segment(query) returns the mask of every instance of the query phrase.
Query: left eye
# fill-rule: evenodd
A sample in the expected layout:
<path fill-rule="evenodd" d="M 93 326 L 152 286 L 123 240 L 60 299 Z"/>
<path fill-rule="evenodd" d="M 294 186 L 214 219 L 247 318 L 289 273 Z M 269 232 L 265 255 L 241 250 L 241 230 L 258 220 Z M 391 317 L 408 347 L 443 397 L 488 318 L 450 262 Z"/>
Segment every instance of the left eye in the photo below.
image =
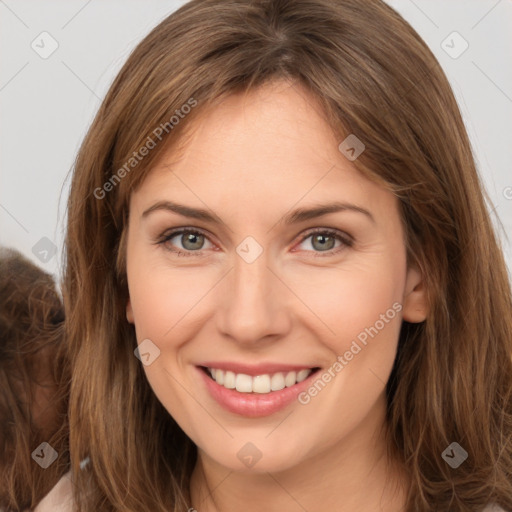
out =
<path fill-rule="evenodd" d="M 352 245 L 352 241 L 348 236 L 334 230 L 318 229 L 307 234 L 302 238 L 300 243 L 304 244 L 307 240 L 311 239 L 309 245 L 315 250 L 312 252 L 323 253 L 327 256 L 336 254 L 341 250 Z M 336 240 L 339 241 L 339 245 L 335 247 Z M 315 254 L 315 256 L 324 256 L 324 254 Z"/>

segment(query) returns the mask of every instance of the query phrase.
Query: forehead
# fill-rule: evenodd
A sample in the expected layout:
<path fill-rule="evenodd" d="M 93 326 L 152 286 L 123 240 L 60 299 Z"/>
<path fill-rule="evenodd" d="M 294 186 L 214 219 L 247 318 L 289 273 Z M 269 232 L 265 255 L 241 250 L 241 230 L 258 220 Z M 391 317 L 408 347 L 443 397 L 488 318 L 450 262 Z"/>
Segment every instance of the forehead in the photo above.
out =
<path fill-rule="evenodd" d="M 340 141 L 328 123 L 318 100 L 299 85 L 282 82 L 268 84 L 245 94 L 233 94 L 203 112 L 186 131 L 182 143 L 169 149 L 151 169 L 134 198 L 137 202 L 164 199 L 168 196 L 184 198 L 196 205 L 202 202 L 205 207 L 222 205 L 223 209 L 232 208 L 240 213 L 240 206 L 251 212 L 261 211 L 262 204 L 278 204 L 282 210 L 300 201 L 339 200 L 352 199 L 390 207 L 390 194 L 363 176 L 338 149 Z"/>
<path fill-rule="evenodd" d="M 337 147 L 337 140 L 331 128 L 327 123 L 318 100 L 300 85 L 280 81 L 267 84 L 244 94 L 235 94 L 223 99 L 220 103 L 208 108 L 192 127 L 192 132 L 181 151 L 185 151 L 185 158 L 191 161 L 196 157 L 195 153 L 207 153 L 218 161 L 227 159 L 239 163 L 244 168 L 252 161 L 261 163 L 266 160 L 278 161 L 282 164 L 293 160 L 299 148 L 302 157 L 307 156 L 311 159 L 323 159 L 328 163 L 332 160 L 333 152 Z"/>

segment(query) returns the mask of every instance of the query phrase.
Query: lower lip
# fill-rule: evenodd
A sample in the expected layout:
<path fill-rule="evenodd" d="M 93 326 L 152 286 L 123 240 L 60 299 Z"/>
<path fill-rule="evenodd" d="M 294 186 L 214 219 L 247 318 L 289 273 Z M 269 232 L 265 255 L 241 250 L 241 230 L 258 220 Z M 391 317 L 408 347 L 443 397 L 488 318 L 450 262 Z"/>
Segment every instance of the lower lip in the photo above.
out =
<path fill-rule="evenodd" d="M 290 387 L 277 391 L 272 391 L 266 394 L 252 393 L 245 393 L 239 392 L 234 389 L 228 389 L 220 385 L 205 373 L 202 368 L 196 367 L 203 379 L 208 390 L 214 399 L 223 407 L 230 412 L 247 417 L 264 417 L 275 413 L 283 409 L 296 400 L 298 395 L 308 387 L 312 378 L 318 371 L 311 373 L 305 380 Z"/>

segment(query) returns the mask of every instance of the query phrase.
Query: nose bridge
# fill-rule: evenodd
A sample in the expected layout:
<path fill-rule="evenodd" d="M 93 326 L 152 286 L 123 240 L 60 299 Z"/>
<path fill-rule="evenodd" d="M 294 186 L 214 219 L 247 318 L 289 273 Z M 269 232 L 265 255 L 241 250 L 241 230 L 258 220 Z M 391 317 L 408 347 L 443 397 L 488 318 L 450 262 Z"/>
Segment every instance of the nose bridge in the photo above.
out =
<path fill-rule="evenodd" d="M 268 260 L 268 253 L 261 250 L 258 255 L 255 247 L 249 240 L 248 245 L 240 244 L 234 257 L 233 267 L 222 291 L 220 322 L 219 328 L 226 334 L 240 342 L 250 343 L 270 335 L 282 334 L 288 325 L 285 308 L 282 285 L 270 269 L 271 264 Z"/>

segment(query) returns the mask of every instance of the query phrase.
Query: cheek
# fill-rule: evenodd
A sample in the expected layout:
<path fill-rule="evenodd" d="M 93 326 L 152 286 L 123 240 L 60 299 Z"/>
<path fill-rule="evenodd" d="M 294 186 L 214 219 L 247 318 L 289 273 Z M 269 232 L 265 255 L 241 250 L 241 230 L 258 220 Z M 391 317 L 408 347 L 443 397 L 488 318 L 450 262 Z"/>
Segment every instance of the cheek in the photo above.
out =
<path fill-rule="evenodd" d="M 150 262 L 143 267 L 128 267 L 128 279 L 130 299 L 138 341 L 148 338 L 160 343 L 167 339 L 172 339 L 171 332 L 185 317 L 190 310 L 197 306 L 201 299 L 211 287 L 206 279 L 195 278 L 193 269 L 176 269 L 158 262 Z"/>
<path fill-rule="evenodd" d="M 369 329 L 375 337 L 375 327 L 381 340 L 389 340 L 391 345 L 396 344 L 401 320 L 400 312 L 402 296 L 400 292 L 403 287 L 403 276 L 402 267 L 406 263 L 398 258 L 376 258 L 361 264 L 330 269 L 326 269 L 322 276 L 316 275 L 314 279 L 301 278 L 296 280 L 298 284 L 297 295 L 304 297 L 309 309 L 315 313 L 315 321 L 320 320 L 326 334 L 322 342 L 329 346 L 336 355 L 342 354 L 351 347 L 352 341 L 358 339 L 364 342 L 365 337 L 373 339 L 368 333 Z"/>
<path fill-rule="evenodd" d="M 394 363 L 401 323 L 402 297 L 399 290 L 403 286 L 402 267 L 404 261 L 383 258 L 379 264 L 367 265 L 334 271 L 324 280 L 318 280 L 308 290 L 308 305 L 330 329 L 321 328 L 326 334 L 321 341 L 331 352 L 331 361 L 318 377 L 322 382 L 315 381 L 301 397 L 301 403 L 312 407 L 318 421 L 327 425 L 323 433 L 324 439 L 318 442 L 328 445 L 329 441 L 340 436 L 339 425 L 344 425 L 347 432 L 356 427 L 374 406 L 384 390 Z"/>
<path fill-rule="evenodd" d="M 32 406 L 32 414 L 34 423 L 47 435 L 51 435 L 59 427 L 58 415 L 61 411 L 56 408 L 55 397 L 58 390 L 57 386 L 54 383 L 48 382 L 40 386 L 35 386 L 34 398 Z"/>

